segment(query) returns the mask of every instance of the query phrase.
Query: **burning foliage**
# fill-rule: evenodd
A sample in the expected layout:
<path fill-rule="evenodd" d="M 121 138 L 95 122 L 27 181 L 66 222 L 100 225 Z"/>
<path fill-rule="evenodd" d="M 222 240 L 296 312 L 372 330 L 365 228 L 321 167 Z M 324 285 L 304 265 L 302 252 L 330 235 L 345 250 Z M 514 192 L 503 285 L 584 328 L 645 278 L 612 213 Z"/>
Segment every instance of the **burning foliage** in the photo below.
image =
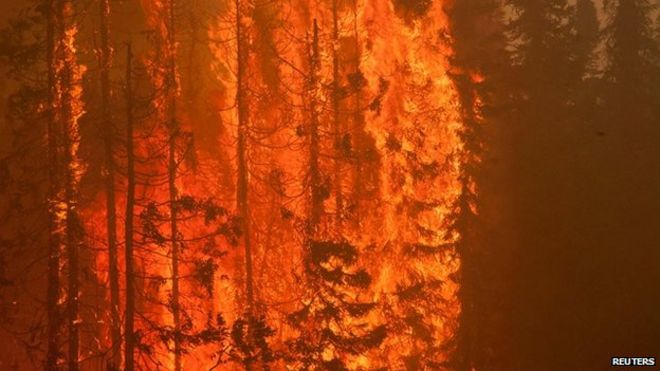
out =
<path fill-rule="evenodd" d="M 42 210 L 46 228 L 36 239 L 49 260 L 38 268 L 47 273 L 40 283 L 48 287 L 46 306 L 33 312 L 47 326 L 32 349 L 50 370 L 68 364 L 70 369 L 232 369 L 240 364 L 247 369 L 438 369 L 448 364 L 460 309 L 454 275 L 461 263 L 455 247 L 462 232 L 451 225 L 461 193 L 462 118 L 458 94 L 449 74 L 451 45 L 436 35 L 449 32 L 442 1 L 386 1 L 264 2 L 247 0 L 186 2 L 174 0 L 99 2 L 100 12 L 90 20 L 80 17 L 85 5 L 77 0 L 51 1 L 31 9 L 31 23 L 14 23 L 8 50 L 14 63 L 28 59 L 30 72 L 47 71 L 47 78 L 29 83 L 13 70 L 20 84 L 12 108 L 37 111 L 38 126 L 22 130 L 45 144 L 32 156 L 48 163 L 49 172 L 28 204 Z M 47 45 L 27 45 L 26 28 Z M 12 175 L 16 171 L 3 160 L 0 172 Z"/>

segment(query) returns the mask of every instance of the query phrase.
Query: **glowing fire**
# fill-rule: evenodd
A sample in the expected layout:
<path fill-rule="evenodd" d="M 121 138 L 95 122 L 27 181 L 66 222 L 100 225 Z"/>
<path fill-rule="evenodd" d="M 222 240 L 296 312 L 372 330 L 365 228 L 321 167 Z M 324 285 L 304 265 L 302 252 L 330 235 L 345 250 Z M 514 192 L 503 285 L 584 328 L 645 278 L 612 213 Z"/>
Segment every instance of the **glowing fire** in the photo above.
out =
<path fill-rule="evenodd" d="M 311 97 L 302 95 L 306 82 L 312 25 L 316 19 L 320 33 L 320 88 L 310 94 L 321 104 L 319 118 L 327 136 L 331 132 L 333 55 L 340 53 L 339 70 L 345 89 L 354 90 L 338 103 L 346 155 L 340 169 L 341 180 L 334 179 L 329 159 L 321 167 L 335 187 L 323 204 L 326 215 L 345 213 L 347 221 L 339 234 L 361 249 L 359 265 L 366 267 L 374 280 L 365 296 L 379 304 L 367 319 L 374 324 L 388 323 L 394 314 L 401 322 L 392 325 L 380 349 L 345 360 L 353 367 L 382 367 L 403 368 L 404 358 L 427 346 L 438 348 L 452 337 L 460 309 L 456 297 L 457 285 L 451 278 L 460 266 L 452 245 L 459 237 L 446 226 L 454 203 L 462 191 L 459 181 L 461 143 L 458 133 L 461 127 L 457 93 L 448 73 L 451 50 L 446 38 L 447 22 L 441 1 L 434 1 L 423 13 L 410 15 L 397 7 L 397 1 L 336 2 L 337 33 L 333 38 L 332 2 L 295 1 L 255 10 L 255 4 L 244 2 L 240 19 L 250 51 L 246 60 L 250 134 L 248 150 L 253 255 L 255 294 L 259 309 L 276 332 L 271 340 L 274 350 L 285 350 L 285 343 L 295 332 L 286 322 L 286 316 L 299 306 L 303 257 L 301 230 L 296 221 L 306 215 L 309 204 L 304 197 L 308 161 L 303 152 L 307 142 L 301 128 L 309 113 L 302 108 Z M 185 75 L 176 70 L 175 87 L 167 86 L 170 72 L 164 62 L 179 46 L 168 44 L 168 2 L 154 0 L 141 1 L 157 46 L 143 56 L 142 64 L 149 67 L 151 83 L 157 92 L 152 106 L 156 114 L 144 120 L 137 151 L 143 158 L 161 156 L 167 136 L 168 89 L 174 89 L 180 135 L 176 187 L 179 195 L 214 199 L 230 214 L 235 211 L 235 180 L 229 178 L 238 166 L 234 157 L 238 122 L 235 103 L 237 66 L 234 3 L 219 7 L 206 33 L 213 59 L 207 68 L 216 87 L 207 99 L 218 113 L 217 125 L 222 126 L 215 151 L 196 151 L 193 159 L 186 158 L 187 134 L 203 124 L 193 120 L 185 102 Z M 193 217 L 180 224 L 179 234 L 187 240 L 181 270 L 181 305 L 189 313 L 187 332 L 199 330 L 220 313 L 229 325 L 243 314 L 245 302 L 244 252 L 222 236 L 195 241 L 195 237 L 213 233 L 213 227 Z M 173 339 L 164 339 L 156 327 L 173 328 L 173 314 L 162 304 L 170 302 L 172 293 L 171 250 L 152 241 L 142 242 L 139 264 L 142 318 L 136 322 L 141 341 L 154 347 L 149 356 L 136 359 L 141 366 L 174 369 Z M 158 159 L 142 165 L 141 171 L 153 174 L 152 186 L 141 185 L 140 195 L 161 206 L 167 204 L 166 164 Z M 183 369 L 208 369 L 217 364 L 222 345 L 206 343 L 183 355 Z M 212 283 L 207 294 L 192 277 L 197 271 L 193 262 L 207 254 L 211 242 L 222 255 L 215 256 Z M 102 197 L 85 211 L 90 239 L 104 240 Z M 406 287 L 420 283 L 433 287 L 431 301 L 405 305 L 399 298 Z M 411 323 L 414 313 L 420 314 L 432 340 L 425 346 Z M 101 248 L 96 256 L 99 282 L 107 282 L 107 257 Z M 338 151 L 329 139 L 323 144 L 322 155 L 332 159 Z M 263 24 L 268 17 L 281 17 L 277 27 Z M 338 189 L 342 195 L 348 211 L 339 210 Z M 156 228 L 167 239 L 169 231 L 165 222 Z M 322 228 L 330 228 L 332 216 L 323 216 Z M 433 362 L 443 362 L 447 354 L 435 354 Z M 370 188 L 369 197 L 351 197 Z M 279 360 L 275 369 L 286 369 L 286 362 Z M 475 74 L 471 79 L 480 83 L 484 78 Z"/>

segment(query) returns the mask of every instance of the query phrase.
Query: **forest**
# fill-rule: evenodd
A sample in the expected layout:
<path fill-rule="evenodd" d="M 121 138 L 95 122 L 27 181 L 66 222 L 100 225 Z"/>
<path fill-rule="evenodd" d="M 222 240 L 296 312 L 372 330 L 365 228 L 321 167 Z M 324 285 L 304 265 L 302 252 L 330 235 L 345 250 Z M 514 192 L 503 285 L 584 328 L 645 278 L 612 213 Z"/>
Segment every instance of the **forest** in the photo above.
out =
<path fill-rule="evenodd" d="M 651 0 L 22 0 L 0 4 L 0 370 L 406 370 L 603 370 L 613 357 L 660 357 L 660 4 Z"/>

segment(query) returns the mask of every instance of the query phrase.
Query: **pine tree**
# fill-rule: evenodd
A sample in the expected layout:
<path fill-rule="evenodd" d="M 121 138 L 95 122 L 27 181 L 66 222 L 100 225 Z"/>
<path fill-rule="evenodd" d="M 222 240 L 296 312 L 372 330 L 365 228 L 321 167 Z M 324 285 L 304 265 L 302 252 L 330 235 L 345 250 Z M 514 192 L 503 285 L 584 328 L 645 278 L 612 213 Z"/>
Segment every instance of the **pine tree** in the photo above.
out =
<path fill-rule="evenodd" d="M 368 133 L 365 127 L 366 122 L 365 115 L 371 104 L 366 88 L 367 82 L 361 66 L 363 55 L 359 31 L 361 26 L 359 22 L 359 1 L 354 1 L 351 10 L 353 14 L 352 49 L 348 48 L 347 54 L 352 55 L 349 72 L 346 77 L 348 82 L 343 89 L 348 98 L 352 98 L 352 103 L 347 110 L 350 116 L 348 132 L 341 139 L 340 147 L 344 156 L 348 157 L 352 167 L 352 187 L 350 197 L 347 197 L 346 216 L 353 218 L 353 227 L 357 230 L 366 227 L 366 223 L 369 219 L 367 210 L 374 209 L 378 199 L 379 173 L 379 160 L 374 138 Z"/>
<path fill-rule="evenodd" d="M 175 27 L 175 0 L 170 0 L 167 4 L 167 37 L 166 56 L 167 60 L 166 79 L 166 89 L 168 110 L 167 114 L 168 126 L 168 182 L 170 222 L 172 289 L 170 308 L 173 318 L 174 367 L 175 371 L 180 371 L 182 366 L 181 359 L 182 354 L 181 343 L 181 307 L 179 277 L 180 246 L 178 241 L 179 235 L 177 209 L 178 194 L 176 183 L 178 167 L 177 150 L 177 140 L 179 133 L 177 118 L 177 79 Z"/>
<path fill-rule="evenodd" d="M 290 353 L 286 359 L 302 369 L 316 369 L 347 370 L 354 358 L 378 347 L 386 336 L 386 327 L 373 325 L 367 319 L 370 312 L 375 309 L 376 303 L 363 299 L 371 282 L 371 278 L 366 271 L 355 267 L 358 260 L 357 248 L 345 242 L 323 241 L 309 241 L 305 259 L 305 281 L 307 294 L 303 300 L 303 307 L 289 316 L 290 323 L 299 332 L 299 336 L 289 342 Z"/>
<path fill-rule="evenodd" d="M 111 47 L 109 43 L 110 31 L 109 25 L 110 7 L 108 0 L 99 1 L 101 47 L 99 61 L 100 66 L 101 98 L 101 130 L 104 134 L 105 181 L 107 224 L 108 257 L 110 292 L 110 308 L 111 350 L 109 369 L 118 369 L 121 357 L 121 327 L 119 309 L 119 275 L 117 239 L 117 216 L 115 191 L 114 128 L 111 113 L 112 109 L 110 101 L 111 96 L 109 74 L 111 66 Z"/>
<path fill-rule="evenodd" d="M 240 0 L 236 0 L 235 5 L 236 17 L 235 30 L 237 43 L 236 58 L 237 58 L 236 89 L 236 103 L 238 119 L 237 158 L 237 207 L 241 219 L 245 254 L 246 293 L 248 313 L 251 315 L 254 308 L 254 287 L 252 265 L 252 255 L 249 202 L 248 191 L 249 186 L 248 181 L 247 137 L 249 133 L 249 119 L 248 104 L 246 100 L 247 94 L 247 78 L 248 56 L 247 43 L 243 22 L 245 7 Z"/>
<path fill-rule="evenodd" d="M 3 139 L 0 161 L 0 171 L 3 179 L 0 183 L 2 229 L 0 233 L 0 286 L 3 292 L 2 325 L 24 349 L 7 347 L 17 362 L 26 357 L 33 359 L 36 368 L 42 355 L 46 356 L 42 365 L 54 367 L 64 359 L 63 349 L 62 284 L 60 268 L 65 231 L 63 224 L 62 181 L 62 132 L 58 114 L 60 106 L 56 48 L 58 44 L 59 28 L 57 21 L 57 4 L 52 0 L 26 3 L 16 15 L 10 17 L 0 36 L 0 54 L 7 91 L 7 108 L 0 120 Z M 33 302 L 23 294 L 43 289 L 47 290 Z M 42 319 L 34 316 L 42 310 L 46 313 Z M 44 276 L 45 280 L 32 281 L 34 276 Z M 36 335 L 40 332 L 45 335 L 43 339 Z"/>
<path fill-rule="evenodd" d="M 56 124 L 56 73 L 55 60 L 56 0 L 46 0 L 47 32 L 47 48 L 48 88 L 47 110 L 48 120 L 48 151 L 49 173 L 49 193 L 48 197 L 49 207 L 48 282 L 47 301 L 46 301 L 48 316 L 47 342 L 48 346 L 45 365 L 47 369 L 56 369 L 60 353 L 58 341 L 59 325 L 60 319 L 58 306 L 60 286 L 59 271 L 60 267 L 61 239 L 58 232 L 59 228 L 57 217 L 57 198 L 59 191 L 59 178 L 56 173 L 60 167 L 58 152 L 58 132 Z"/>
<path fill-rule="evenodd" d="M 455 2 L 448 10 L 454 55 L 451 62 L 453 68 L 452 78 L 457 89 L 461 108 L 462 127 L 459 132 L 462 148 L 456 155 L 461 165 L 459 177 L 461 192 L 453 207 L 450 230 L 459 236 L 455 244 L 461 265 L 456 275 L 457 282 L 460 286 L 458 294 L 461 304 L 461 311 L 458 328 L 454 340 L 453 367 L 459 370 L 481 369 L 493 364 L 492 353 L 497 337 L 492 331 L 497 325 L 489 314 L 498 310 L 496 297 L 490 297 L 504 288 L 495 286 L 497 281 L 493 279 L 494 265 L 497 256 L 503 254 L 502 250 L 497 251 L 492 239 L 485 239 L 484 229 L 489 228 L 481 216 L 484 171 L 483 167 L 493 165 L 485 162 L 491 154 L 496 144 L 487 142 L 485 127 L 494 127 L 501 118 L 492 112 L 495 107 L 502 104 L 497 88 L 502 82 L 499 70 L 507 62 L 504 48 L 502 10 L 498 2 L 489 0 Z"/>
<path fill-rule="evenodd" d="M 612 321 L 620 316 L 623 310 L 635 314 L 631 321 L 620 323 L 606 330 L 592 325 L 591 336 L 603 339 L 601 355 L 634 343 L 635 351 L 646 352 L 653 348 L 654 339 L 658 337 L 658 312 L 649 309 L 658 306 L 658 286 L 654 284 L 660 279 L 656 265 L 646 263 L 659 261 L 658 236 L 652 232 L 658 223 L 657 217 L 660 204 L 657 194 L 660 184 L 660 168 L 657 157 L 660 140 L 660 48 L 657 17 L 660 6 L 657 2 L 644 0 L 605 1 L 606 21 L 604 31 L 606 63 L 598 108 L 598 125 L 595 135 L 598 146 L 594 145 L 594 155 L 597 159 L 590 171 L 594 191 L 587 195 L 597 218 L 590 239 L 594 258 L 589 260 L 589 272 L 594 280 L 608 280 L 612 270 L 617 270 L 616 282 L 597 294 L 593 294 L 594 300 L 599 303 L 609 297 L 626 297 L 625 305 L 610 304 L 600 307 L 601 318 Z M 643 335 L 636 331 L 640 328 L 649 328 Z M 604 227 L 608 233 L 601 233 Z"/>
<path fill-rule="evenodd" d="M 177 239 L 180 249 L 180 271 L 189 273 L 181 278 L 181 282 L 190 281 L 192 286 L 198 286 L 204 289 L 205 294 L 194 298 L 195 292 L 189 291 L 180 293 L 180 306 L 179 311 L 180 319 L 179 328 L 174 324 L 148 323 L 151 330 L 155 331 L 158 339 L 174 354 L 177 348 L 179 352 L 181 365 L 184 366 L 184 356 L 201 346 L 215 344 L 226 344 L 230 334 L 222 315 L 204 312 L 204 322 L 195 323 L 193 313 L 200 310 L 189 305 L 196 299 L 207 300 L 212 297 L 214 282 L 219 265 L 219 260 L 226 254 L 218 248 L 216 239 L 222 238 L 235 247 L 241 234 L 239 218 L 234 215 L 230 215 L 226 209 L 218 205 L 210 198 L 203 199 L 183 194 L 178 196 L 174 205 L 177 215 L 177 224 L 183 228 L 192 223 L 200 231 L 198 235 L 179 235 Z M 141 231 L 146 243 L 165 248 L 170 242 L 169 236 L 161 232 L 171 226 L 171 215 L 162 210 L 162 205 L 152 201 L 147 204 L 140 214 Z M 139 346 L 141 352 L 150 355 L 154 352 L 155 344 L 141 343 L 138 335 L 134 333 L 133 345 Z M 171 311 L 173 304 L 173 293 L 170 292 L 166 302 L 156 302 Z M 157 286 L 163 285 L 166 280 L 164 277 L 151 276 Z M 197 240 L 205 243 L 204 248 L 198 250 Z M 218 362 L 222 362 L 226 352 L 220 352 Z M 155 367 L 162 367 L 159 361 L 155 360 Z M 151 297 L 147 300 L 154 301 L 158 298 Z M 178 348 L 173 347 L 178 343 Z"/>
<path fill-rule="evenodd" d="M 560 0 L 548 2 L 511 1 L 518 13 L 513 22 L 509 42 L 513 51 L 508 81 L 512 81 L 508 113 L 511 131 L 507 144 L 511 149 L 508 163 L 513 225 L 517 225 L 518 231 L 511 238 L 515 246 L 510 259 L 513 266 L 508 294 L 504 301 L 509 310 L 504 321 L 509 321 L 512 332 L 510 348 L 529 347 L 505 362 L 530 366 L 541 360 L 555 368 L 565 368 L 571 358 L 556 360 L 548 349 L 562 348 L 566 353 L 573 349 L 566 341 L 566 331 L 555 331 L 563 326 L 577 332 L 582 322 L 574 319 L 574 311 L 556 303 L 573 303 L 573 298 L 581 294 L 573 281 L 577 274 L 573 271 L 575 264 L 580 258 L 577 247 L 582 237 L 575 226 L 585 222 L 579 218 L 575 205 L 584 205 L 586 198 L 579 196 L 586 174 L 579 169 L 593 166 L 593 157 L 583 152 L 595 136 L 585 136 L 589 123 L 581 121 L 582 113 L 589 110 L 588 78 L 597 26 L 593 21 L 595 9 L 586 2 L 578 2 L 577 7 L 567 1 Z M 544 332 L 544 343 L 530 346 L 531 336 L 530 327 Z"/>
<path fill-rule="evenodd" d="M 78 119 L 83 112 L 80 94 L 78 88 L 83 70 L 77 63 L 75 46 L 76 36 L 73 2 L 68 0 L 62 0 L 55 3 L 55 44 L 53 57 L 55 84 L 58 93 L 54 126 L 59 130 L 58 135 L 60 140 L 55 151 L 61 151 L 61 203 L 64 210 L 63 220 L 64 234 L 63 242 L 66 259 L 66 293 L 66 315 L 68 350 L 68 370 L 79 370 L 80 325 L 82 321 L 79 314 L 80 310 L 80 252 L 82 245 L 82 226 L 77 213 L 78 193 L 78 180 L 80 176 L 81 168 L 77 154 L 77 147 L 79 142 Z"/>
<path fill-rule="evenodd" d="M 334 182 L 336 231 L 341 234 L 345 210 L 344 212 L 343 178 L 342 163 L 344 159 L 344 154 L 345 144 L 342 143 L 349 133 L 345 133 L 346 130 L 343 115 L 341 115 L 342 103 L 342 93 L 340 89 L 340 68 L 339 49 L 340 45 L 339 22 L 339 5 L 337 0 L 333 0 L 331 5 L 332 21 L 332 70 L 331 93 L 330 93 L 332 104 L 332 129 L 334 153 Z"/>
<path fill-rule="evenodd" d="M 313 22 L 312 38 L 308 43 L 309 70 L 307 74 L 306 100 L 309 118 L 308 139 L 308 154 L 309 178 L 307 185 L 309 204 L 309 214 L 304 232 L 304 267 L 303 276 L 305 292 L 301 308 L 289 316 L 289 323 L 298 331 L 299 335 L 288 342 L 289 352 L 287 359 L 303 369 L 316 368 L 339 370 L 348 369 L 352 357 L 364 354 L 371 349 L 378 347 L 385 337 L 385 326 L 375 326 L 367 322 L 365 318 L 377 305 L 359 296 L 366 296 L 371 279 L 366 270 L 355 267 L 358 261 L 358 249 L 347 242 L 330 237 L 320 227 L 323 214 L 323 200 L 329 196 L 321 182 L 320 165 L 319 100 L 319 87 L 318 72 L 320 68 L 319 47 L 319 31 L 316 18 Z"/>
<path fill-rule="evenodd" d="M 612 108 L 611 113 L 615 115 L 611 120 L 619 124 L 629 121 L 651 124 L 653 114 L 657 114 L 658 68 L 658 44 L 654 37 L 654 31 L 651 16 L 657 5 L 653 5 L 648 1 L 631 1 L 610 2 L 608 8 L 612 13 L 612 20 L 608 28 L 608 45 L 609 67 L 605 76 L 613 88 L 607 90 L 612 92 L 606 99 L 608 106 Z"/>
<path fill-rule="evenodd" d="M 135 187 L 136 187 L 135 170 L 134 129 L 132 68 L 133 64 L 133 58 L 131 44 L 129 43 L 127 47 L 126 58 L 125 92 L 126 108 L 126 134 L 127 180 L 125 218 L 125 287 L 126 293 L 125 297 L 124 326 L 124 367 L 126 371 L 135 371 L 135 348 L 136 344 L 135 333 L 135 298 L 136 290 L 135 286 L 134 245 Z"/>

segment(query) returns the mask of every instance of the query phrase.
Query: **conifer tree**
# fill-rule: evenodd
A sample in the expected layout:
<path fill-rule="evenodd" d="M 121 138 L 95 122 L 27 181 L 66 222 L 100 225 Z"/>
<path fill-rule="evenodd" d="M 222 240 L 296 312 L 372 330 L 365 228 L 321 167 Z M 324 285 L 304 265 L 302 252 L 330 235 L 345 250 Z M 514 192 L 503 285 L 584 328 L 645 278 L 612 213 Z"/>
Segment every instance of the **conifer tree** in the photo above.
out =
<path fill-rule="evenodd" d="M 8 333 L 25 346 L 26 355 L 34 360 L 33 367 L 57 367 L 64 359 L 61 264 L 65 231 L 62 218 L 62 137 L 58 115 L 59 109 L 58 76 L 56 48 L 58 44 L 57 2 L 48 0 L 26 3 L 16 15 L 11 16 L 0 34 L 0 61 L 4 64 L 2 68 L 7 104 L 0 121 L 3 140 L 0 158 L 0 171 L 3 179 L 0 183 L 1 204 L 5 206 L 0 213 L 3 227 L 0 233 L 1 287 L 3 291 L 2 323 Z M 29 286 L 36 283 L 30 279 L 34 274 L 45 277 L 44 281 L 36 281 L 37 290 L 43 290 L 43 296 L 33 304 L 20 293 L 35 290 Z M 39 330 L 44 334 L 43 339 L 36 335 Z M 41 309 L 46 314 L 35 316 Z M 34 341 L 43 341 L 43 347 Z"/>
<path fill-rule="evenodd" d="M 366 270 L 356 267 L 358 260 L 358 249 L 336 235 L 328 234 L 321 226 L 324 210 L 322 201 L 330 195 L 321 182 L 320 163 L 320 130 L 318 113 L 320 109 L 318 72 L 320 68 L 319 41 L 319 29 L 315 18 L 310 41 L 308 37 L 308 65 L 306 94 L 307 112 L 309 116 L 308 141 L 308 153 L 309 179 L 306 186 L 308 191 L 309 213 L 304 231 L 303 280 L 305 287 L 302 308 L 289 315 L 289 323 L 298 332 L 298 336 L 288 342 L 289 352 L 285 358 L 302 369 L 317 368 L 339 370 L 348 369 L 351 359 L 377 347 L 383 340 L 386 334 L 385 326 L 377 326 L 366 321 L 366 317 L 377 305 L 365 298 L 371 279 Z"/>
<path fill-rule="evenodd" d="M 492 239 L 486 240 L 483 230 L 488 227 L 480 217 L 482 204 L 480 194 L 484 192 L 482 185 L 485 178 L 483 172 L 484 161 L 490 154 L 483 127 L 494 126 L 500 118 L 492 113 L 492 108 L 501 103 L 497 98 L 496 85 L 502 83 L 502 77 L 497 70 L 506 63 L 506 56 L 504 48 L 502 10 L 498 2 L 489 0 L 472 0 L 453 3 L 447 10 L 450 21 L 451 44 L 454 54 L 451 61 L 453 68 L 452 78 L 457 89 L 461 108 L 462 127 L 459 132 L 462 148 L 456 155 L 460 164 L 459 180 L 461 189 L 460 195 L 454 203 L 449 230 L 459 236 L 455 242 L 456 252 L 462 264 L 455 277 L 460 287 L 458 293 L 461 303 L 461 312 L 457 331 L 455 335 L 452 365 L 457 370 L 481 369 L 494 361 L 489 358 L 494 346 L 495 336 L 487 330 L 496 326 L 487 313 L 495 308 L 496 298 L 490 297 L 503 287 L 496 287 L 492 275 L 495 257 L 502 254 L 502 250 L 496 251 Z"/>
<path fill-rule="evenodd" d="M 117 228 L 117 212 L 116 207 L 114 141 L 115 132 L 112 117 L 110 78 L 109 74 L 112 62 L 111 58 L 110 31 L 109 19 L 111 10 L 109 0 L 101 0 L 99 4 L 100 22 L 100 34 L 101 48 L 99 57 L 101 90 L 101 130 L 104 134 L 105 182 L 107 221 L 108 266 L 109 270 L 110 298 L 110 316 L 111 352 L 109 364 L 110 369 L 118 369 L 121 357 L 121 327 L 119 309 L 119 278 Z"/>
<path fill-rule="evenodd" d="M 125 216 L 125 269 L 124 273 L 125 279 L 125 289 L 124 332 L 124 367 L 126 371 L 135 371 L 135 349 L 136 345 L 135 332 L 135 299 L 136 295 L 135 280 L 134 226 L 135 208 L 135 192 L 136 184 L 135 169 L 134 128 L 135 122 L 133 108 L 133 58 L 131 44 L 127 44 L 126 60 L 125 89 L 126 111 L 126 156 L 127 160 L 126 167 L 127 182 Z"/>

